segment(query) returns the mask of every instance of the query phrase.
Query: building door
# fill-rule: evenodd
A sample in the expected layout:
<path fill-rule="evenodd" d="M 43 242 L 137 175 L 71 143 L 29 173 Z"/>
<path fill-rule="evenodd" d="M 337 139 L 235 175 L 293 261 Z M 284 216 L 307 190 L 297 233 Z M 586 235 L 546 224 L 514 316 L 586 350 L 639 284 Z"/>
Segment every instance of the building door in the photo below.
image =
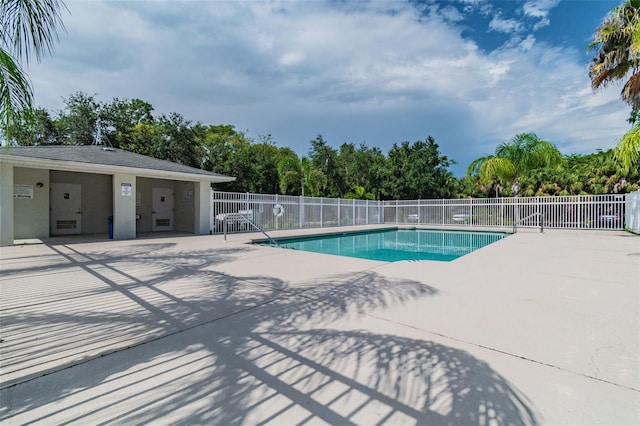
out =
<path fill-rule="evenodd" d="M 81 184 L 57 183 L 51 183 L 50 198 L 50 206 L 51 210 L 50 219 L 50 235 L 62 235 L 81 234 L 82 230 L 82 217 L 81 188 Z"/>
<path fill-rule="evenodd" d="M 174 229 L 174 193 L 172 189 L 162 188 L 152 188 L 152 231 L 170 231 Z"/>

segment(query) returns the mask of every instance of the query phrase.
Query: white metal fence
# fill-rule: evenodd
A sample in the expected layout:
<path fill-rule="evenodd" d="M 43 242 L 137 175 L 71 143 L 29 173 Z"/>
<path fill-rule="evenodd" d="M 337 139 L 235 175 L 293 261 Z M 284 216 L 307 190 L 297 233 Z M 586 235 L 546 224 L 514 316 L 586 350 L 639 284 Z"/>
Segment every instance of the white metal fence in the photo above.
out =
<path fill-rule="evenodd" d="M 493 198 L 483 199 L 441 199 L 398 201 L 377 201 L 274 195 L 212 191 L 212 209 L 211 228 L 215 234 L 223 232 L 223 221 L 227 222 L 228 232 L 239 232 L 252 230 L 249 220 L 265 231 L 276 230 L 331 227 L 372 224 L 410 224 L 434 226 L 454 226 L 510 228 L 517 222 L 522 227 L 538 227 L 538 214 L 543 218 L 545 228 L 625 230 L 625 221 L 640 227 L 638 207 L 640 203 L 640 191 L 632 194 L 589 195 L 579 196 Z"/>

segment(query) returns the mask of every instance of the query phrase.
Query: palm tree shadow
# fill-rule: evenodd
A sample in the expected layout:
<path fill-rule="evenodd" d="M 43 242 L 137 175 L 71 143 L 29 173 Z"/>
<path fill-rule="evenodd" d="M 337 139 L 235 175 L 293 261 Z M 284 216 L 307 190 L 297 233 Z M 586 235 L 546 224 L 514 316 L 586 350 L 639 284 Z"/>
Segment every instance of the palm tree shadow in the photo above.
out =
<path fill-rule="evenodd" d="M 505 379 L 484 362 L 461 350 L 419 338 L 396 335 L 361 314 L 373 309 L 402 305 L 409 301 L 439 294 L 436 288 L 411 280 L 391 280 L 374 272 L 328 277 L 300 289 L 269 276 L 229 276 L 210 270 L 216 268 L 209 252 L 177 254 L 168 265 L 161 251 L 148 256 L 110 257 L 108 253 L 90 254 L 88 261 L 119 271 L 135 280 L 131 289 L 112 281 L 110 287 L 146 309 L 131 315 L 116 315 L 119 327 L 137 327 L 142 322 L 157 323 L 158 318 L 173 317 L 151 341 L 58 371 L 51 371 L 49 376 L 1 390 L 0 421 L 28 419 L 47 423 L 66 422 L 92 423 L 105 421 L 115 423 L 168 422 L 183 424 L 305 423 L 319 420 L 331 424 L 385 423 L 392 424 L 538 424 L 529 402 Z M 60 324 L 62 328 L 79 330 L 76 335 L 82 339 L 87 328 L 108 329 L 116 317 L 78 312 L 52 314 L 35 312 L 16 319 L 23 324 Z M 172 288 L 162 288 L 164 298 L 134 299 L 134 287 L 154 290 L 167 282 L 188 277 L 209 286 L 201 297 L 188 299 Z M 155 258 L 163 267 L 161 275 L 144 280 L 123 266 L 138 262 L 147 264 Z M 364 329 L 354 329 L 352 319 L 358 317 Z M 251 292 L 240 284 L 252 283 Z"/>

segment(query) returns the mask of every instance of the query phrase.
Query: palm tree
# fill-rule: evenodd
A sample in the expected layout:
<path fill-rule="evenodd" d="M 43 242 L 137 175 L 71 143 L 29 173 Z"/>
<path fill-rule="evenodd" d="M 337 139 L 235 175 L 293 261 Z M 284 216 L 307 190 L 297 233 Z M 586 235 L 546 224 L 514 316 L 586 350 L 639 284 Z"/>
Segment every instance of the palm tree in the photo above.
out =
<path fill-rule="evenodd" d="M 587 48 L 591 51 L 595 51 L 589 70 L 589 75 L 594 90 L 606 86 L 611 83 L 625 78 L 631 70 L 631 75 L 627 81 L 621 93 L 623 100 L 628 103 L 636 110 L 640 108 L 640 74 L 638 74 L 640 62 L 640 0 L 627 0 L 621 5 L 615 8 L 607 15 L 602 23 L 596 30 L 592 41 Z"/>
<path fill-rule="evenodd" d="M 614 156 L 621 165 L 625 173 L 630 173 L 632 168 L 636 165 L 640 165 L 640 123 L 636 122 L 633 126 L 620 140 L 614 151 Z"/>
<path fill-rule="evenodd" d="M 627 172 L 633 167 L 640 162 L 640 140 L 639 129 L 636 122 L 640 108 L 640 0 L 628 0 L 612 10 L 596 30 L 593 40 L 588 46 L 588 50 L 596 50 L 588 72 L 594 90 L 606 86 L 612 82 L 624 79 L 630 74 L 621 93 L 622 99 L 632 107 L 631 122 L 635 123 L 633 128 L 622 137 L 616 148 L 615 156 Z"/>
<path fill-rule="evenodd" d="M 327 178 L 321 171 L 314 167 L 312 162 L 304 156 L 301 160 L 296 157 L 285 157 L 279 162 L 277 166 L 280 178 L 280 188 L 283 194 L 297 194 L 315 197 L 322 196 L 327 183 Z"/>
<path fill-rule="evenodd" d="M 345 200 L 346 199 L 350 199 L 369 200 L 375 200 L 376 198 L 374 194 L 366 191 L 365 187 L 361 186 L 356 186 L 353 192 L 349 192 L 344 195 Z"/>
<path fill-rule="evenodd" d="M 552 143 L 542 140 L 533 133 L 519 133 L 510 142 L 501 144 L 497 147 L 494 155 L 478 158 L 471 163 L 467 170 L 467 176 L 477 175 L 482 183 L 488 186 L 495 183 L 510 186 L 514 195 L 518 195 L 520 189 L 519 182 L 519 177 L 539 167 L 552 167 L 563 163 L 562 155 Z"/>
<path fill-rule="evenodd" d="M 29 115 L 32 110 L 33 95 L 30 83 L 20 63 L 23 59 L 26 65 L 33 55 L 38 61 L 47 54 L 52 53 L 54 45 L 57 40 L 57 27 L 63 28 L 60 12 L 66 8 L 61 0 L 1 0 L 0 5 L 0 128 L 7 136 L 12 126 Z"/>

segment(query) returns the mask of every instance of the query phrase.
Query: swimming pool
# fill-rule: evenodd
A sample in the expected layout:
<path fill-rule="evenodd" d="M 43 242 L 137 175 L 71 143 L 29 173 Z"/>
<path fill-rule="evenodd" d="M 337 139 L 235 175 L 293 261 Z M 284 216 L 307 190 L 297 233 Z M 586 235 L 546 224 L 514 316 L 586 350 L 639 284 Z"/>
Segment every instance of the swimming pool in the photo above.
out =
<path fill-rule="evenodd" d="M 390 262 L 406 260 L 424 260 L 451 261 L 503 238 L 509 234 L 494 232 L 480 232 L 416 229 L 389 229 L 389 230 L 334 234 L 320 236 L 280 239 L 276 240 L 280 247 L 320 253 Z M 259 244 L 269 245 L 268 241 Z"/>

